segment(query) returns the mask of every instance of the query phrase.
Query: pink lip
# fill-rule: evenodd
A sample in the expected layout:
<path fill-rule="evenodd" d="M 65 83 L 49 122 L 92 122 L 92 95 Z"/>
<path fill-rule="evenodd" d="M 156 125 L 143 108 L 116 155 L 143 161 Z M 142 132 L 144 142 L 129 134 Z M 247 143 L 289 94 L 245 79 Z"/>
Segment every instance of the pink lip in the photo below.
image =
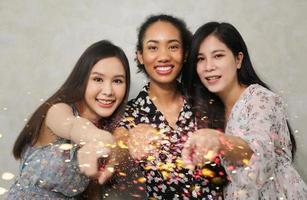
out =
<path fill-rule="evenodd" d="M 155 66 L 155 70 L 157 74 L 162 75 L 168 75 L 172 73 L 174 66 L 172 65 L 167 64 L 169 65 L 161 65 Z M 164 69 L 165 70 L 158 69 L 161 67 L 168 67 L 170 68 L 166 70 Z"/>
<path fill-rule="evenodd" d="M 106 108 L 110 108 L 114 105 L 115 101 L 111 102 L 113 103 L 106 104 L 102 103 L 97 100 L 98 101 L 96 101 L 99 107 Z"/>
<path fill-rule="evenodd" d="M 210 77 L 214 77 L 212 76 L 207 76 L 209 77 L 205 77 L 206 82 L 209 84 L 214 84 L 218 82 L 221 78 L 221 76 L 218 77 L 220 78 L 215 79 L 211 79 L 209 80 L 206 78 Z"/>

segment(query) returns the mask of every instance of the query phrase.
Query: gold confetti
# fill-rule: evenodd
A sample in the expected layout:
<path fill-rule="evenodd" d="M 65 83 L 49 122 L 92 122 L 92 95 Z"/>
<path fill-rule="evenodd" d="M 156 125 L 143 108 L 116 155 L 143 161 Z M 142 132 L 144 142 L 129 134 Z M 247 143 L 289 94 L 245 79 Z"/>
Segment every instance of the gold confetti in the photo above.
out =
<path fill-rule="evenodd" d="M 206 155 L 204 155 L 204 158 L 208 160 L 212 160 L 212 159 L 214 156 L 214 151 L 211 150 L 210 149 Z"/>
<path fill-rule="evenodd" d="M 9 172 L 4 172 L 2 175 L 2 179 L 5 180 L 12 180 L 13 179 L 15 175 Z"/>
<path fill-rule="evenodd" d="M 154 156 L 148 156 L 147 159 L 148 161 L 152 161 L 156 159 L 155 158 Z"/>
<path fill-rule="evenodd" d="M 215 175 L 215 173 L 211 170 L 207 168 L 203 168 L 202 170 L 202 174 L 205 176 L 210 177 L 214 177 Z"/>
<path fill-rule="evenodd" d="M 147 170 L 147 171 L 152 169 L 153 168 L 149 165 L 147 165 L 143 168 L 146 170 Z"/>
<path fill-rule="evenodd" d="M 73 145 L 68 143 L 64 143 L 66 144 L 62 144 L 58 147 L 63 150 L 68 150 L 72 149 Z"/>
<path fill-rule="evenodd" d="M 146 180 L 146 178 L 145 177 L 141 177 L 136 180 L 140 183 L 144 183 Z"/>
<path fill-rule="evenodd" d="M 222 185 L 223 183 L 223 179 L 220 177 L 216 177 L 212 178 L 211 182 L 216 185 Z"/>
<path fill-rule="evenodd" d="M 129 122 L 133 122 L 134 120 L 134 118 L 132 117 L 126 117 L 125 120 L 127 120 Z"/>
<path fill-rule="evenodd" d="M 114 171 L 114 167 L 107 167 L 107 170 L 113 173 Z"/>
<path fill-rule="evenodd" d="M 123 172 L 119 172 L 119 175 L 125 177 L 127 176 L 127 174 Z"/>
<path fill-rule="evenodd" d="M 250 164 L 249 163 L 249 159 L 243 159 L 242 162 L 246 165 Z"/>
<path fill-rule="evenodd" d="M 0 134 L 0 138 L 2 138 L 2 134 Z"/>
<path fill-rule="evenodd" d="M 170 173 L 166 171 L 161 171 L 162 174 L 164 179 L 169 179 L 170 177 Z"/>
<path fill-rule="evenodd" d="M 2 195 L 6 193 L 8 191 L 4 188 L 0 187 L 0 195 Z"/>
<path fill-rule="evenodd" d="M 121 139 L 120 141 L 117 142 L 119 143 L 117 143 L 120 148 L 124 149 L 128 149 L 128 145 L 127 147 Z"/>

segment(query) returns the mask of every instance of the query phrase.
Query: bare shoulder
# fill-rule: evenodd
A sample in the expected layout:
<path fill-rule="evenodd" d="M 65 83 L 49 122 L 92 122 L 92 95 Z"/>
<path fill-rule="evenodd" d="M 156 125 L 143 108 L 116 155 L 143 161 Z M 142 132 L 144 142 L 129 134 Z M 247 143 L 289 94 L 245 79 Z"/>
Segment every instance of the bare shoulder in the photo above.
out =
<path fill-rule="evenodd" d="M 72 114 L 72 110 L 71 106 L 65 103 L 58 103 L 53 105 L 49 108 L 48 112 L 59 111 L 67 112 L 71 112 Z"/>

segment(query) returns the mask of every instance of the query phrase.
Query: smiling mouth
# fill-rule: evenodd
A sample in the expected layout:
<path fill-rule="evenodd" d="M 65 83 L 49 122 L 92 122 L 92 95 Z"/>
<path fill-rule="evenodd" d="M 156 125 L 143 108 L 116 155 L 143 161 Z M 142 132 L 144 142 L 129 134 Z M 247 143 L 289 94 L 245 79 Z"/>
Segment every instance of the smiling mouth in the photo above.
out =
<path fill-rule="evenodd" d="M 221 76 L 211 76 L 209 77 L 205 77 L 206 80 L 211 81 L 216 80 L 221 78 Z"/>
<path fill-rule="evenodd" d="M 165 75 L 170 74 L 172 71 L 174 66 L 170 65 L 168 66 L 159 66 L 155 67 L 155 69 L 158 74 Z"/>
<path fill-rule="evenodd" d="M 102 107 L 107 108 L 112 107 L 115 102 L 115 100 L 111 100 L 101 99 L 96 99 L 96 100 L 98 103 L 100 107 Z"/>

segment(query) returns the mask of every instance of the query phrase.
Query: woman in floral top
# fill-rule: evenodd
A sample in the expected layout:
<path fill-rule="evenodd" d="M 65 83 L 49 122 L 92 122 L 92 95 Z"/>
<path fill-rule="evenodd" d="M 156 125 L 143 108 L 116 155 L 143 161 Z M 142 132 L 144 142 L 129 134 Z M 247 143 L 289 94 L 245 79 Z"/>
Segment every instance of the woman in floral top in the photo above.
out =
<path fill-rule="evenodd" d="M 130 154 L 132 158 L 139 161 L 141 167 L 146 180 L 146 191 L 149 199 L 186 199 L 212 199 L 221 200 L 223 185 L 226 181 L 224 169 L 221 167 L 218 159 L 214 162 L 209 163 L 194 170 L 185 168 L 182 164 L 181 153 L 183 145 L 188 137 L 195 129 L 195 123 L 194 116 L 182 93 L 180 85 L 176 80 L 181 72 L 185 56 L 189 47 L 191 35 L 183 21 L 168 15 L 159 15 L 149 17 L 140 27 L 138 36 L 137 53 L 137 58 L 139 71 L 144 72 L 149 79 L 149 82 L 143 89 L 136 98 L 129 101 L 126 108 L 125 119 L 121 125 L 130 130 L 128 144 Z"/>
<path fill-rule="evenodd" d="M 116 118 L 124 107 L 124 101 L 128 95 L 130 73 L 128 61 L 123 51 L 118 47 L 107 41 L 100 41 L 90 46 L 81 56 L 69 77 L 60 89 L 36 110 L 16 140 L 13 151 L 15 158 L 21 160 L 20 172 L 9 191 L 7 199 L 77 199 L 89 185 L 89 176 L 95 178 L 102 184 L 112 173 L 107 170 L 100 169 L 97 163 L 98 159 L 109 155 L 114 141 L 113 136 L 107 130 L 111 131 Z M 94 183 L 89 189 L 88 198 L 99 199 L 99 191 Z"/>
<path fill-rule="evenodd" d="M 278 199 L 299 200 L 307 199 L 307 187 L 293 166 L 292 162 L 295 150 L 295 141 L 287 121 L 285 106 L 280 97 L 272 92 L 268 88 L 259 78 L 253 69 L 245 43 L 240 34 L 233 26 L 227 23 L 210 22 L 199 28 L 193 36 L 191 52 L 189 56 L 189 66 L 183 72 L 183 82 L 191 99 L 192 106 L 199 114 L 201 120 L 212 126 L 218 121 L 225 120 L 224 127 L 220 127 L 225 133 L 212 129 L 200 129 L 194 133 L 185 145 L 183 152 L 184 161 L 193 163 L 192 165 L 209 160 L 215 155 L 220 156 L 231 181 L 225 188 L 224 195 L 226 200 L 274 200 Z"/>

